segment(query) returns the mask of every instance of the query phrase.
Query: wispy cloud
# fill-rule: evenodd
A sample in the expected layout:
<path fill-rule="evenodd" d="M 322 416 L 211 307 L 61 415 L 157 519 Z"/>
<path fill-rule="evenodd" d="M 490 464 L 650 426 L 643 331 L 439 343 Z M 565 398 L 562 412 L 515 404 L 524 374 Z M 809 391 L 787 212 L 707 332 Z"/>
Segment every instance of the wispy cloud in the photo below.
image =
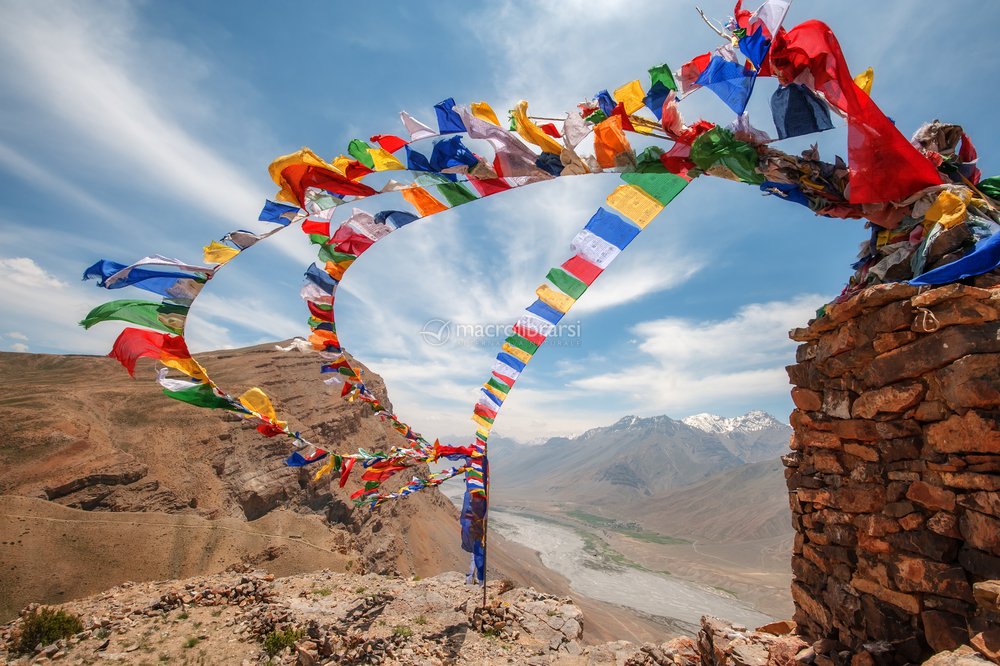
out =
<path fill-rule="evenodd" d="M 807 320 L 818 305 L 828 301 L 828 297 L 808 293 L 786 301 L 749 304 L 742 307 L 729 318 L 709 321 L 671 317 L 641 323 L 631 328 L 636 340 L 635 358 L 632 362 L 614 370 L 575 379 L 568 385 L 593 393 L 625 395 L 648 411 L 677 414 L 689 409 L 738 402 L 750 405 L 787 391 L 787 379 L 783 367 L 791 356 L 794 344 L 787 339 L 787 331 Z"/>
<path fill-rule="evenodd" d="M 4 163 L 40 185 L 48 182 L 51 169 L 87 170 L 107 181 L 117 180 L 131 188 L 141 187 L 151 196 L 185 201 L 194 209 L 234 224 L 245 224 L 261 201 L 260 191 L 243 171 L 181 125 L 168 111 L 185 103 L 174 95 L 188 97 L 192 108 L 205 105 L 180 86 L 143 75 L 142 64 L 149 60 L 149 46 L 141 41 L 132 5 L 124 2 L 71 4 L 41 1 L 28 3 L 4 2 L 4 20 L 0 28 L 0 52 L 5 63 L 0 80 L 6 95 L 4 116 L 8 126 L 27 129 L 16 137 L 9 135 L 0 157 Z M 107 209 L 71 184 L 69 191 L 75 199 L 106 215 Z M 174 57 L 187 57 L 187 67 L 195 69 L 200 65 L 181 49 L 174 49 Z M 44 168 L 26 155 L 44 155 Z"/>

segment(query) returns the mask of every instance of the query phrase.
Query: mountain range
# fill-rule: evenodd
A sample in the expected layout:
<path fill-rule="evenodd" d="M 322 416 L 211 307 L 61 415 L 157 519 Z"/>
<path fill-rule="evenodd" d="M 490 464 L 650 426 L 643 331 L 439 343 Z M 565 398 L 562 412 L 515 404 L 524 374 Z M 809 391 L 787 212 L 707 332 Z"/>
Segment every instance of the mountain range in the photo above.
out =
<path fill-rule="evenodd" d="M 501 442 L 491 441 L 491 483 L 496 501 L 504 502 L 530 499 L 600 506 L 617 505 L 656 496 L 672 489 L 697 483 L 724 471 L 748 464 L 775 460 L 787 450 L 791 428 L 764 412 L 753 411 L 731 419 L 702 413 L 678 421 L 666 416 L 647 417 L 627 416 L 608 426 L 594 428 L 572 438 L 556 437 L 539 446 L 511 445 L 509 440 Z"/>

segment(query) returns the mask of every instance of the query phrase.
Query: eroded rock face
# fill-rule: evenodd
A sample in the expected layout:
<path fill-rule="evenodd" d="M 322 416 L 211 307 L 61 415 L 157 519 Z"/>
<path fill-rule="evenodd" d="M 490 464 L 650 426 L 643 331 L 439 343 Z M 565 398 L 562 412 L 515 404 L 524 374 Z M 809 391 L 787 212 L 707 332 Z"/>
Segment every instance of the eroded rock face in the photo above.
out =
<path fill-rule="evenodd" d="M 796 365 L 788 366 L 796 408 L 791 417 L 793 452 L 784 458 L 795 530 L 793 594 L 800 634 L 809 641 L 833 640 L 849 653 L 866 654 L 864 663 L 919 663 L 936 651 L 964 650 L 939 656 L 934 664 L 971 663 L 991 655 L 1000 620 L 991 579 L 1000 578 L 1000 320 L 1000 289 L 955 285 L 921 291 L 905 284 L 874 286 L 843 303 L 828 307 L 824 315 L 790 334 L 799 343 Z"/>

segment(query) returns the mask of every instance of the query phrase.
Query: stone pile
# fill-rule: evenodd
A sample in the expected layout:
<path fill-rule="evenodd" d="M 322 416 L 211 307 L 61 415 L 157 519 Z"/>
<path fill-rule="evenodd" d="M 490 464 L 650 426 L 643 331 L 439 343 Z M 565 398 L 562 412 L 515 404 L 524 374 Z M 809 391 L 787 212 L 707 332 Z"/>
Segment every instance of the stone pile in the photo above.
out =
<path fill-rule="evenodd" d="M 173 589 L 163 594 L 158 601 L 152 604 L 150 609 L 154 611 L 169 611 L 182 606 L 207 606 L 234 605 L 242 607 L 255 604 L 268 603 L 273 596 L 273 586 L 269 584 L 275 579 L 272 574 L 251 574 L 240 576 L 238 582 L 230 582 L 230 584 L 220 584 L 218 580 L 210 582 L 206 581 L 195 581 L 185 584 L 182 589 Z"/>
<path fill-rule="evenodd" d="M 987 600 L 993 588 L 983 586 L 978 605 L 973 585 L 1000 577 L 1000 290 L 955 284 L 930 290 L 894 283 L 867 289 L 790 334 L 799 343 L 795 365 L 788 367 L 793 400 L 791 453 L 784 458 L 795 533 L 792 590 L 800 634 L 809 641 L 832 640 L 830 654 L 864 655 L 862 663 L 918 663 L 933 653 L 970 644 L 985 656 L 998 635 L 1000 616 Z"/>

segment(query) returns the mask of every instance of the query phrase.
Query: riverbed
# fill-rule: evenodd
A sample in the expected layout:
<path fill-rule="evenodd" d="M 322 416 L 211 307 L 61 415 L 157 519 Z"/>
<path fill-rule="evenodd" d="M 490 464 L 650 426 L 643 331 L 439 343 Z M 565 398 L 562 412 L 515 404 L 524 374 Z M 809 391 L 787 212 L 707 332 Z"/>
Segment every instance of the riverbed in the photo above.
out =
<path fill-rule="evenodd" d="M 662 619 L 667 623 L 693 633 L 697 631 L 702 615 L 714 615 L 750 627 L 762 625 L 774 619 L 723 591 L 683 580 L 665 573 L 650 571 L 607 557 L 606 544 L 593 534 L 549 521 L 490 507 L 490 528 L 507 538 L 538 552 L 544 565 L 567 578 L 574 591 L 594 599 L 630 608 Z"/>

